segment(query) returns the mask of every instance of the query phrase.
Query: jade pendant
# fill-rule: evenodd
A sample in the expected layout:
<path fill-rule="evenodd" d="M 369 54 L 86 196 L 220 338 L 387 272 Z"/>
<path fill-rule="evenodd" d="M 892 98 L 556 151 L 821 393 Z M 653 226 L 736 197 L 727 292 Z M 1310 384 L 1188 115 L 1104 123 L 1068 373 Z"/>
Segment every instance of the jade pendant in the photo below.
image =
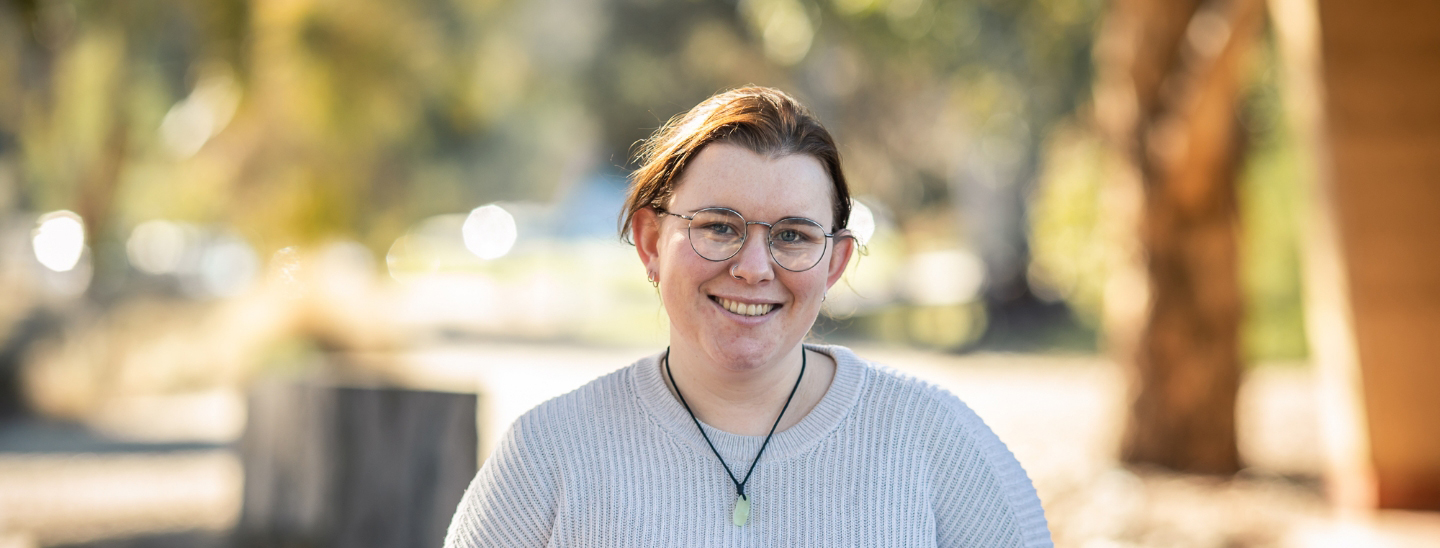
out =
<path fill-rule="evenodd" d="M 741 494 L 737 500 L 733 514 L 733 523 L 737 526 L 744 526 L 748 521 L 751 506 L 747 496 Z"/>

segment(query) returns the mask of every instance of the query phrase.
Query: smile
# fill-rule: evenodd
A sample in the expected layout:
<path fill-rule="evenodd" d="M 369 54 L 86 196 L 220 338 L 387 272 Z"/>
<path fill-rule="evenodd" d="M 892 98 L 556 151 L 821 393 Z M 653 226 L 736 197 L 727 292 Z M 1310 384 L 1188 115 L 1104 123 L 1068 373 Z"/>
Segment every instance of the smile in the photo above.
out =
<path fill-rule="evenodd" d="M 767 314 L 778 306 L 774 304 L 751 304 L 743 303 L 719 297 L 713 296 L 711 298 L 727 310 L 733 313 L 744 316 L 761 316 Z"/>

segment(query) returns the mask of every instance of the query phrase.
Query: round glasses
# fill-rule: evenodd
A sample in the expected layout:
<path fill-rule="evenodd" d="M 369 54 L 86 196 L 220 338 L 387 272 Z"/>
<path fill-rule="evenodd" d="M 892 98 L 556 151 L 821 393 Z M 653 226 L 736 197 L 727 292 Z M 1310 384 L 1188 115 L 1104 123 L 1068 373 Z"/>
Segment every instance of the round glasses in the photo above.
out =
<path fill-rule="evenodd" d="M 828 238 L 834 237 L 833 233 L 826 233 L 819 223 L 810 219 L 798 217 L 788 217 L 772 223 L 745 220 L 741 214 L 731 209 L 718 207 L 701 209 L 688 216 L 675 213 L 656 207 L 658 212 L 688 220 L 687 236 L 693 250 L 704 259 L 716 262 L 728 260 L 737 254 L 747 239 L 748 226 L 754 224 L 762 225 L 768 228 L 767 238 L 770 255 L 777 264 L 786 270 L 797 272 L 809 270 L 819 263 L 824 254 Z"/>

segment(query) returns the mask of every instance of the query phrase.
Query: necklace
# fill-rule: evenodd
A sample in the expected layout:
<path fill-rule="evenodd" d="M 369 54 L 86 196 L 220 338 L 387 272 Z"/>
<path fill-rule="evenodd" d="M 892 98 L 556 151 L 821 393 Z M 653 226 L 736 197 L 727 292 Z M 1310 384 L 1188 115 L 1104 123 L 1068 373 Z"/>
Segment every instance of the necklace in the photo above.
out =
<path fill-rule="evenodd" d="M 679 400 L 689 414 L 707 443 L 722 465 L 737 489 L 737 499 L 732 516 L 733 523 L 737 526 L 744 526 L 748 521 L 751 504 L 750 499 L 746 494 L 744 488 L 751 476 L 760 457 L 767 446 L 785 412 L 797 391 L 806 368 L 806 353 L 802 347 L 802 365 L 799 376 L 780 413 L 753 460 L 750 468 L 743 479 L 737 480 L 734 474 L 716 449 L 683 396 L 673 377 L 668 358 L 670 352 L 668 347 L 664 357 L 666 372 Z"/>

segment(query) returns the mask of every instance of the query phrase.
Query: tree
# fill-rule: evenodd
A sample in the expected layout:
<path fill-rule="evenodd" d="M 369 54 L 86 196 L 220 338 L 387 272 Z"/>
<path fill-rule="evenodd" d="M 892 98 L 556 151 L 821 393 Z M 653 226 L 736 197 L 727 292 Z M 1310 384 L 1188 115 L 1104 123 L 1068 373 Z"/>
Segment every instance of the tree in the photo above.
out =
<path fill-rule="evenodd" d="M 1110 344 L 1131 378 L 1131 400 L 1121 451 L 1125 462 L 1155 464 L 1178 470 L 1207 473 L 1232 473 L 1240 469 L 1234 418 L 1240 373 L 1239 328 L 1242 307 L 1237 267 L 1237 212 L 1235 184 L 1242 158 L 1243 142 L 1236 115 L 1245 57 L 1259 38 L 1265 8 L 1261 0 L 1117 0 L 1112 6 L 1097 48 L 1096 117 L 1121 162 L 1115 183 L 1132 198 L 1133 246 L 1129 264 L 1119 268 L 1120 280 L 1107 295 L 1107 320 Z"/>

